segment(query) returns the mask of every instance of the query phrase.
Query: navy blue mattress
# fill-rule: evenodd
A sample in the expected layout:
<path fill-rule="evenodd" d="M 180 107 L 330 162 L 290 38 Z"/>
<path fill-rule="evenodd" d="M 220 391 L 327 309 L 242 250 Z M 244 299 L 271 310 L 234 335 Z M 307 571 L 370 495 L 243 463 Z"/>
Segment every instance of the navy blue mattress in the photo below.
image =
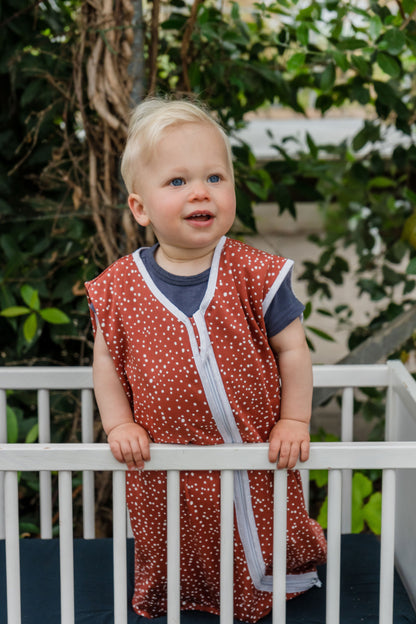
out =
<path fill-rule="evenodd" d="M 379 576 L 379 541 L 374 535 L 360 535 L 342 536 L 341 613 L 341 624 L 378 624 Z M 59 540 L 26 539 L 21 541 L 22 609 L 22 624 L 60 624 L 59 565 Z M 76 624 L 113 624 L 112 539 L 83 540 L 78 538 L 74 543 L 76 611 Z M 287 603 L 287 624 L 325 624 L 325 565 L 318 570 L 324 587 L 315 588 Z M 416 624 L 416 616 L 402 583 L 396 574 L 394 602 L 394 624 Z M 4 541 L 0 541 L 0 624 L 7 624 L 5 573 L 5 554 Z M 206 613 L 183 612 L 182 624 L 218 624 L 220 618 Z M 166 616 L 149 620 L 137 616 L 130 607 L 128 624 L 166 624 Z M 128 589 L 131 596 L 133 585 L 133 540 L 128 540 Z M 271 624 L 272 620 L 270 615 L 261 620 L 261 624 Z"/>

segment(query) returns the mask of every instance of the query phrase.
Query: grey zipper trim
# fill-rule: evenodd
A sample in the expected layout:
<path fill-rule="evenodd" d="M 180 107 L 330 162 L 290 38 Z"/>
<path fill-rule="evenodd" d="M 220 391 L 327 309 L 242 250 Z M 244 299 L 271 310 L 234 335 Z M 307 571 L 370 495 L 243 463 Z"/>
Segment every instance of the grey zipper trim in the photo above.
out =
<path fill-rule="evenodd" d="M 205 320 L 205 312 L 214 295 L 218 277 L 219 262 L 226 238 L 222 237 L 214 253 L 207 290 L 200 308 L 193 316 L 198 332 L 200 344 L 199 348 L 192 323 L 155 285 L 141 260 L 139 250 L 133 253 L 133 258 L 147 285 L 158 300 L 180 321 L 186 326 L 193 355 L 209 407 L 221 436 L 225 443 L 241 443 L 242 441 L 222 379 L 211 343 Z M 272 591 L 273 576 L 265 574 L 265 565 L 258 536 L 251 500 L 250 487 L 247 470 L 235 471 L 234 478 L 235 489 L 234 500 L 238 528 L 244 551 L 250 576 L 255 587 L 261 591 Z M 307 590 L 314 585 L 320 585 L 317 573 L 311 572 L 298 575 L 286 575 L 286 590 L 288 594 Z M 263 310 L 266 310 L 288 271 L 292 269 L 293 261 L 287 261 L 263 303 Z"/>

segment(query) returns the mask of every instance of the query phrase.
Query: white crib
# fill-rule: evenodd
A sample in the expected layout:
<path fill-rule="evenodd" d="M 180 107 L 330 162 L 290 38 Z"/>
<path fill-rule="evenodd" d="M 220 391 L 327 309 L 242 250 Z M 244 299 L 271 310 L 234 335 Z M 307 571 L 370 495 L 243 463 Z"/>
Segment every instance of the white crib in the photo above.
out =
<path fill-rule="evenodd" d="M 106 444 L 92 444 L 94 413 L 91 368 L 5 368 L 0 368 L 0 538 L 4 545 L 4 554 L 0 559 L 0 602 L 0 624 L 41 623 L 36 613 L 22 615 L 27 597 L 22 586 L 22 564 L 24 551 L 30 543 L 59 545 L 59 568 L 56 573 L 60 580 L 60 613 L 52 621 L 68 624 L 91 621 L 121 624 L 143 620 L 129 613 L 127 559 L 130 539 L 125 502 L 124 466 L 115 461 Z M 325 615 L 316 620 L 310 611 L 306 619 L 291 619 L 285 598 L 286 500 L 286 471 L 275 471 L 275 475 L 273 611 L 267 622 L 278 624 L 297 622 L 336 624 L 344 622 L 341 605 L 341 536 L 351 532 L 351 477 L 353 469 L 382 469 L 382 528 L 378 582 L 379 592 L 377 611 L 372 619 L 356 615 L 356 620 L 384 624 L 416 622 L 416 383 L 400 362 L 392 361 L 384 365 L 362 366 L 314 366 L 314 387 L 342 388 L 342 441 L 338 443 L 312 443 L 310 459 L 301 466 L 306 484 L 309 469 L 329 469 L 328 536 L 328 555 L 325 589 L 312 591 L 321 592 Z M 179 569 L 179 470 L 221 469 L 221 624 L 231 624 L 233 620 L 232 588 L 233 584 L 233 471 L 239 469 L 270 470 L 266 444 L 252 445 L 226 445 L 211 447 L 153 445 L 147 470 L 168 470 L 168 614 L 163 621 L 172 624 L 182 621 L 199 622 L 196 615 L 191 619 L 180 612 Z M 77 593 L 75 556 L 78 548 L 73 537 L 72 493 L 72 472 L 83 471 L 83 517 L 84 539 L 81 546 L 103 542 L 95 539 L 94 518 L 94 471 L 108 471 L 113 473 L 113 587 L 114 617 L 93 620 L 85 619 L 76 611 Z M 353 390 L 363 387 L 383 387 L 387 389 L 385 443 L 353 442 Z M 50 391 L 66 389 L 79 390 L 82 404 L 82 444 L 51 444 L 50 439 Z M 7 444 L 7 393 L 11 390 L 36 390 L 38 399 L 39 444 Z M 19 471 L 39 471 L 41 540 L 21 540 L 19 534 Z M 59 541 L 52 538 L 52 471 L 59 474 Z M 397 615 L 394 589 L 398 573 L 405 588 L 404 597 L 408 604 Z M 219 621 L 211 616 L 200 621 Z"/>

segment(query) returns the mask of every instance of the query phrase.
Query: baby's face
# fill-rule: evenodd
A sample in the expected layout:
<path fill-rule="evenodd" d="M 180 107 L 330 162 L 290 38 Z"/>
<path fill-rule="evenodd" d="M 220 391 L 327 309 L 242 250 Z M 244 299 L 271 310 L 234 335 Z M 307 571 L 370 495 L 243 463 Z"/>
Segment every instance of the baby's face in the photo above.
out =
<path fill-rule="evenodd" d="M 227 233 L 234 221 L 236 204 L 233 176 L 223 138 L 217 129 L 207 124 L 187 123 L 169 129 L 156 146 L 151 159 L 141 169 L 141 176 L 138 192 L 130 195 L 129 204 L 135 218 L 142 225 L 152 225 L 161 247 L 165 246 L 186 258 L 186 254 L 193 255 L 197 249 L 202 251 L 214 248 L 222 236 Z"/>

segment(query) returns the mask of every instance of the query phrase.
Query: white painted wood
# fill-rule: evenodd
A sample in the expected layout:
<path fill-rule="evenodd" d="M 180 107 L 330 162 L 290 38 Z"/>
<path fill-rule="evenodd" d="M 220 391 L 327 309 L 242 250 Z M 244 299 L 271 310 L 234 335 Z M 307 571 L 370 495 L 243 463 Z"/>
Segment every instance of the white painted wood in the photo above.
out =
<path fill-rule="evenodd" d="M 39 477 L 40 497 L 40 519 L 41 539 L 52 539 L 52 483 L 50 471 L 40 471 Z M 38 399 L 38 438 L 40 443 L 50 443 L 51 439 L 50 420 L 50 399 L 49 390 L 39 389 L 37 393 Z"/>
<path fill-rule="evenodd" d="M 0 391 L 0 443 L 7 443 L 7 406 L 6 389 L 1 388 Z M 1 379 L 1 373 L 0 376 Z"/>
<path fill-rule="evenodd" d="M 232 470 L 223 470 L 221 473 L 221 521 L 220 556 L 220 624 L 233 624 L 234 620 L 233 613 L 233 570 L 234 540 L 234 474 Z"/>
<path fill-rule="evenodd" d="M 124 471 L 119 470 L 113 472 L 113 557 L 114 579 L 114 624 L 126 624 L 128 615 L 127 580 L 127 572 L 126 513 L 126 496 L 125 475 Z"/>
<path fill-rule="evenodd" d="M 2 367 L 0 378 L 0 388 L 9 389 L 74 389 L 93 388 L 92 367 L 29 367 Z M 358 387 L 387 386 L 389 382 L 389 365 L 313 365 L 314 387 L 343 387 L 354 386 Z"/>
<path fill-rule="evenodd" d="M 156 444 L 150 444 L 151 460 L 145 464 L 145 470 L 198 470 L 210 470 L 214 464 L 217 469 L 248 470 L 271 470 L 271 465 L 268 460 L 268 444 L 229 444 L 210 446 L 183 446 Z M 120 464 L 113 458 L 108 444 L 24 444 L 0 445 L 0 470 L 54 470 L 58 468 L 62 470 L 127 470 L 126 466 Z M 306 462 L 300 463 L 298 467 L 308 469 L 344 469 L 353 466 L 358 469 L 378 469 L 389 468 L 412 469 L 416 468 L 416 442 L 360 442 L 348 443 L 336 442 L 311 444 L 310 457 Z"/>
<path fill-rule="evenodd" d="M 95 502 L 94 479 L 94 471 L 83 471 L 82 476 L 83 523 L 83 535 L 85 539 L 93 539 L 95 536 Z M 82 443 L 93 443 L 94 438 L 93 429 L 93 413 L 94 407 L 92 390 L 84 388 L 81 392 L 81 403 Z"/>
<path fill-rule="evenodd" d="M 396 475 L 395 470 L 383 470 L 382 491 L 382 528 L 381 541 L 380 564 L 380 581 L 379 624 L 392 624 L 393 620 L 393 599 L 394 565 L 395 533 L 395 497 Z"/>
<path fill-rule="evenodd" d="M 340 618 L 340 573 L 341 551 L 341 509 L 342 499 L 341 495 L 342 481 L 342 475 L 340 470 L 331 470 L 328 476 L 328 521 L 327 540 L 328 544 L 327 567 L 326 596 L 326 624 L 339 624 Z"/>
<path fill-rule="evenodd" d="M 5 501 L 7 501 L 5 508 L 5 518 L 6 560 L 7 598 L 8 624 L 21 624 L 21 599 L 20 576 L 19 539 L 19 520 L 18 497 L 18 476 L 17 472 L 6 472 L 4 481 L 5 491 Z"/>
<path fill-rule="evenodd" d="M 59 531 L 60 553 L 60 580 L 61 602 L 61 624 L 74 624 L 74 568 L 73 545 L 73 524 L 72 501 L 72 474 L 69 470 L 59 471 L 58 479 L 59 487 Z"/>
<path fill-rule="evenodd" d="M 286 621 L 286 540 L 287 518 L 287 470 L 274 470 L 274 499 L 273 522 L 273 607 L 272 613 L 273 624 L 279 624 Z"/>
<path fill-rule="evenodd" d="M 6 389 L 12 390 L 17 389 L 31 389 L 38 390 L 38 388 L 63 390 L 66 389 L 72 389 L 93 388 L 92 367 L 1 367 L 0 376 L 0 387 Z"/>
<path fill-rule="evenodd" d="M 398 395 L 408 411 L 412 416 L 416 422 L 416 411 L 415 407 L 416 403 L 416 382 L 410 374 L 402 364 L 400 361 L 390 361 L 387 363 L 390 373 L 390 382 L 396 394 Z"/>
<path fill-rule="evenodd" d="M 416 576 L 415 572 L 416 550 L 416 476 L 414 472 L 406 470 L 398 470 L 396 474 L 395 552 L 395 563 L 416 612 Z M 401 362 L 387 362 L 391 372 L 391 383 L 390 400 L 387 405 L 386 421 L 387 420 L 386 434 L 387 440 L 416 440 L 416 383 Z"/>
<path fill-rule="evenodd" d="M 344 442 L 353 442 L 354 393 L 353 388 L 349 387 L 344 389 L 342 394 L 341 439 Z M 345 469 L 342 474 L 342 521 L 341 530 L 343 534 L 347 534 L 351 532 L 352 496 L 352 469 Z"/>
<path fill-rule="evenodd" d="M 168 469 L 167 476 L 167 580 L 168 584 L 167 595 L 167 620 L 168 624 L 180 624 L 180 492 L 179 488 L 180 482 L 180 475 L 178 470 L 172 469 Z"/>
<path fill-rule="evenodd" d="M 310 471 L 301 469 L 300 471 L 302 483 L 303 493 L 304 498 L 305 506 L 309 513 L 310 497 L 310 489 L 309 472 Z"/>
<path fill-rule="evenodd" d="M 4 389 L 0 389 L 0 443 L 7 443 L 7 407 L 6 392 Z M 5 527 L 4 484 L 4 473 L 0 473 L 0 539 L 5 539 Z"/>
<path fill-rule="evenodd" d="M 366 387 L 387 386 L 389 382 L 389 369 L 387 365 L 313 365 L 313 379 L 314 387 L 332 388 L 335 387 L 341 388 L 346 387 Z"/>
<path fill-rule="evenodd" d="M 339 477 L 341 470 L 380 468 L 384 470 L 382 559 L 380 612 L 385 614 L 381 624 L 390 624 L 392 606 L 390 593 L 395 524 L 397 565 L 416 608 L 416 577 L 413 570 L 416 557 L 416 476 L 416 383 L 400 362 L 389 362 L 385 365 L 367 366 L 314 366 L 315 387 L 343 388 L 343 442 L 311 444 L 310 460 L 298 466 L 306 471 L 313 469 L 329 469 L 331 482 L 329 541 L 329 581 L 332 587 L 328 594 L 328 612 L 331 624 L 337 624 L 339 617 L 339 605 L 336 594 L 339 586 L 339 524 L 341 516 Z M 15 491 L 16 471 L 60 471 L 60 512 L 62 561 L 66 562 L 61 574 L 66 588 L 63 597 L 63 624 L 73 622 L 72 492 L 71 471 L 84 471 L 85 530 L 85 537 L 93 537 L 93 470 L 116 470 L 118 475 L 115 480 L 124 480 L 125 467 L 116 462 L 106 444 L 93 444 L 92 425 L 93 402 L 91 368 L 13 368 L 1 367 L 0 372 L 0 470 L 12 475 L 6 489 Z M 227 472 L 240 469 L 271 469 L 267 454 L 267 444 L 221 445 L 213 447 L 180 447 L 173 445 L 151 445 L 152 460 L 145 465 L 147 470 L 169 470 L 169 570 L 169 624 L 178 624 L 180 615 L 179 580 L 179 469 L 200 470 L 216 468 Z M 40 421 L 40 443 L 7 445 L 6 389 L 39 389 L 39 421 L 49 418 L 49 389 L 77 389 L 81 390 L 83 422 L 82 444 L 51 444 Z M 387 414 L 387 443 L 352 443 L 350 415 L 352 411 L 353 387 L 388 387 Z M 17 578 L 16 563 L 16 542 L 18 551 L 18 508 L 17 520 L 9 521 L 9 547 L 10 576 Z M 122 557 L 115 559 L 115 583 L 121 583 L 115 594 L 120 597 L 120 624 L 124 624 L 124 612 L 121 607 L 125 570 L 123 548 L 116 546 Z M 6 534 L 2 488 L 3 472 L 0 472 L 0 538 Z M 125 541 L 125 522 L 123 530 L 117 513 L 114 519 L 117 545 Z M 388 492 L 393 490 L 393 472 L 397 470 L 397 503 L 396 516 Z M 20 624 L 20 607 L 12 607 L 10 622 Z M 114 497 L 121 505 L 122 490 L 117 485 Z M 344 493 L 342 506 L 347 509 L 349 495 Z M 230 604 L 226 601 L 224 618 L 229 618 Z M 276 533 L 281 548 L 286 547 L 285 540 Z M 283 592 L 280 584 L 281 595 L 276 600 L 283 606 Z M 348 488 L 347 479 L 342 477 L 344 491 Z M 230 563 L 226 556 L 223 566 L 229 569 Z M 342 531 L 349 530 L 343 518 Z M 276 479 L 280 479 L 282 473 L 276 471 Z M 20 599 L 12 601 L 20 605 Z"/>

